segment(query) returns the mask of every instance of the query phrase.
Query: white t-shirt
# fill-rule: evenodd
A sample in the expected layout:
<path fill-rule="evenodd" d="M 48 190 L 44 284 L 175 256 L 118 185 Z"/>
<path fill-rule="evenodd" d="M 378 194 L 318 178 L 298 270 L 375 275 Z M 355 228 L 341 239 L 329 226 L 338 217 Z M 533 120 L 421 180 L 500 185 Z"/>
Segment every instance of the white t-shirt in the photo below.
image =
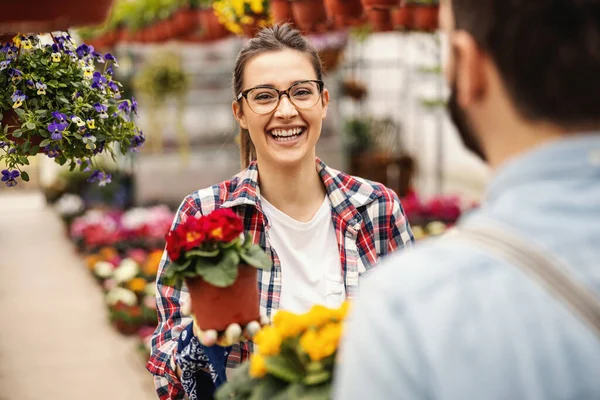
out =
<path fill-rule="evenodd" d="M 313 305 L 318 304 L 333 308 L 339 307 L 345 299 L 345 288 L 343 280 L 341 263 L 336 236 L 331 216 L 331 207 L 328 196 L 310 222 L 303 223 L 293 219 L 276 208 L 261 196 L 262 209 L 271 224 L 268 234 L 271 244 L 278 256 L 280 261 L 282 274 L 282 285 L 280 297 L 280 309 L 298 313 L 307 312 Z"/>

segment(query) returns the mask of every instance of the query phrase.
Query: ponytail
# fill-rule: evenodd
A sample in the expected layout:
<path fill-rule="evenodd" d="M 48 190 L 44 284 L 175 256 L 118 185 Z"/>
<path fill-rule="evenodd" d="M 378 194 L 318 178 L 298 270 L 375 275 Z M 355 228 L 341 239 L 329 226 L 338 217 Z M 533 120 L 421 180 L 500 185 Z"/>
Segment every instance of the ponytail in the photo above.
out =
<path fill-rule="evenodd" d="M 256 151 L 254 145 L 251 140 L 248 130 L 240 128 L 239 140 L 240 148 L 240 160 L 242 169 L 246 169 L 252 161 L 256 160 Z"/>

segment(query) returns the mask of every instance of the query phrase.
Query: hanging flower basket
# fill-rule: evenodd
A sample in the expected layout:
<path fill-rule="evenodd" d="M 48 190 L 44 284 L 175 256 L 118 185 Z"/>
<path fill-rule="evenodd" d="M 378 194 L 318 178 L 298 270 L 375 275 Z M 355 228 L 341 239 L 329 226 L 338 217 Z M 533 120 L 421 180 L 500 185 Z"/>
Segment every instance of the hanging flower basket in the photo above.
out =
<path fill-rule="evenodd" d="M 325 7 L 329 19 L 334 22 L 334 25 L 339 28 L 354 25 L 360 22 L 364 11 L 360 0 L 325 0 Z"/>
<path fill-rule="evenodd" d="M 274 24 L 293 23 L 292 7 L 289 0 L 271 0 L 270 4 L 271 12 Z"/>
<path fill-rule="evenodd" d="M 327 25 L 327 14 L 322 0 L 291 0 L 292 10 L 292 14 L 295 22 L 299 29 L 305 33 L 320 32 L 326 31 Z"/>
<path fill-rule="evenodd" d="M 26 182 L 29 176 L 20 169 L 29 162 L 27 156 L 41 152 L 61 165 L 67 164 L 72 169 L 89 170 L 96 168 L 89 178 L 90 182 L 99 181 L 101 185 L 110 182 L 111 177 L 100 169 L 96 161 L 98 154 L 109 153 L 116 156 L 113 146 L 117 144 L 120 153 L 125 154 L 129 151 L 136 151 L 144 142 L 144 136 L 133 121 L 138 102 L 121 97 L 121 83 L 113 79 L 114 69 L 118 67 L 117 59 L 109 53 L 103 55 L 84 44 L 77 46 L 68 34 L 63 33 L 53 37 L 55 41 L 51 46 L 42 44 L 38 36 L 16 36 L 13 40 L 2 45 L 0 52 L 0 110 L 3 115 L 3 125 L 0 131 L 0 162 L 8 167 L 2 173 L 19 176 Z M 9 187 L 17 184 L 16 179 L 8 178 L 2 181 Z M 96 71 L 96 63 L 103 66 Z"/>
<path fill-rule="evenodd" d="M 0 32 L 22 32 L 29 33 L 65 30 L 73 26 L 96 25 L 102 24 L 107 18 L 114 0 L 95 0 L 91 1 L 77 0 L 29 0 L 25 3 L 11 0 L 2 2 L 2 20 L 0 24 Z"/>

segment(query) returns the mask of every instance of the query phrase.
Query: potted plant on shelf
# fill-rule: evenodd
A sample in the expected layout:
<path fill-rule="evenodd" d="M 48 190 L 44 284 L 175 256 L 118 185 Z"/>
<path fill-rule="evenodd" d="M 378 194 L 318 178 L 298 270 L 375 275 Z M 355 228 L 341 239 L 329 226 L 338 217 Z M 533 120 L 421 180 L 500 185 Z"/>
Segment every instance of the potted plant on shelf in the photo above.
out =
<path fill-rule="evenodd" d="M 378 8 L 392 8 L 397 6 L 401 0 L 361 0 L 362 4 L 365 9 Z"/>
<path fill-rule="evenodd" d="M 185 281 L 191 297 L 191 309 L 200 328 L 204 330 L 211 329 L 223 332 L 232 322 L 242 326 L 260 319 L 257 277 L 257 269 L 270 270 L 272 266 L 270 257 L 257 245 L 252 243 L 251 235 L 243 235 L 243 220 L 230 209 L 218 209 L 207 215 L 188 218 L 167 234 L 166 247 L 171 262 L 165 271 L 165 283 L 169 285 L 177 285 Z"/>
<path fill-rule="evenodd" d="M 8 186 L 15 186 L 19 177 L 25 181 L 29 178 L 20 168 L 29 164 L 28 157 L 41 152 L 61 165 L 69 164 L 70 171 L 78 167 L 82 171 L 88 171 L 98 166 L 97 157 L 102 153 L 108 153 L 115 159 L 117 151 L 123 154 L 137 150 L 146 139 L 133 120 L 137 107 L 137 101 L 123 98 L 120 83 L 113 79 L 114 68 L 118 67 L 117 59 L 109 53 L 103 55 L 83 43 L 78 47 L 67 33 L 52 37 L 52 44 L 43 44 L 38 36 L 18 36 L 3 45 L 0 54 L 0 112 L 2 116 L 2 126 L 0 132 L 0 159 L 7 167 L 2 173 L 2 181 Z M 110 182 L 110 177 L 99 168 L 90 175 L 90 181 Z"/>
<path fill-rule="evenodd" d="M 248 37 L 254 37 L 261 28 L 271 25 L 270 5 L 268 0 L 215 0 L 213 4 L 214 11 L 219 21 L 230 31 L 239 35 L 244 35 Z"/>
<path fill-rule="evenodd" d="M 291 0 L 292 14 L 295 22 L 299 29 L 305 33 L 322 32 L 326 31 L 327 27 L 327 14 L 323 0 Z"/>
<path fill-rule="evenodd" d="M 340 28 L 358 23 L 362 18 L 364 9 L 360 0 L 325 0 L 325 6 L 329 19 L 333 22 L 336 27 Z"/>
<path fill-rule="evenodd" d="M 410 2 L 412 6 L 413 16 L 412 27 L 416 30 L 430 32 L 435 31 L 438 27 L 438 22 L 439 0 L 412 0 Z"/>
<path fill-rule="evenodd" d="M 294 23 L 293 18 L 291 5 L 290 0 L 271 0 L 270 3 L 271 14 L 273 19 L 273 23 L 279 24 L 288 23 Z"/>
<path fill-rule="evenodd" d="M 339 309 L 330 309 L 316 305 L 306 314 L 298 315 L 281 310 L 275 314 L 272 325 L 265 327 L 254 336 L 254 343 L 258 345 L 258 350 L 232 377 L 228 382 L 217 390 L 216 400 L 274 399 L 323 400 L 331 398 L 331 387 L 338 348 L 349 306 L 347 301 Z"/>
<path fill-rule="evenodd" d="M 73 26 L 94 25 L 100 24 L 106 20 L 114 0 L 98 0 L 92 1 L 70 0 L 55 0 L 50 2 L 45 0 L 31 0 L 25 3 L 17 1 L 2 1 L 2 20 L 0 24 L 0 32 L 48 32 L 68 29 Z"/>

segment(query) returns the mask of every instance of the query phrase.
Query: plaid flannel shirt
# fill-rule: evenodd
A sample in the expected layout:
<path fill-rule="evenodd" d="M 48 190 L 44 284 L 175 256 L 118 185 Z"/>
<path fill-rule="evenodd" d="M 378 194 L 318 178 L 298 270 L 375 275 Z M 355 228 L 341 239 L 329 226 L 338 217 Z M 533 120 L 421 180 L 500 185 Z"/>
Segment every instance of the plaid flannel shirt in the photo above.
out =
<path fill-rule="evenodd" d="M 316 168 L 324 184 L 332 209 L 332 220 L 337 237 L 347 297 L 351 298 L 357 294 L 360 276 L 375 265 L 382 256 L 401 248 L 412 246 L 414 239 L 397 195 L 383 185 L 347 175 L 326 166 L 321 160 L 316 159 Z M 229 180 L 214 186 L 200 190 L 186 197 L 180 207 L 173 223 L 172 230 L 185 218 L 199 214 L 204 215 L 218 208 L 230 208 L 243 218 L 245 230 L 251 234 L 255 243 L 259 244 L 272 257 L 273 267 L 271 271 L 259 271 L 258 280 L 261 313 L 270 317 L 279 307 L 281 284 L 281 267 L 276 251 L 270 246 L 268 237 L 269 223 L 262 211 L 260 201 L 257 163 L 252 163 L 248 168 Z M 183 387 L 175 372 L 178 338 L 191 322 L 191 318 L 182 316 L 181 305 L 189 301 L 189 294 L 186 287 L 170 287 L 163 283 L 162 274 L 170 261 L 165 250 L 160 265 L 157 280 L 157 308 L 159 323 L 152 339 L 152 352 L 146 367 L 154 375 L 156 390 L 161 400 L 185 398 Z M 246 342 L 234 347 L 227 360 L 227 367 L 234 367 L 247 359 L 251 351 L 251 343 Z M 182 368 L 183 374 L 192 375 L 197 371 L 186 371 Z M 200 365 L 197 369 L 210 369 L 210 365 Z"/>

